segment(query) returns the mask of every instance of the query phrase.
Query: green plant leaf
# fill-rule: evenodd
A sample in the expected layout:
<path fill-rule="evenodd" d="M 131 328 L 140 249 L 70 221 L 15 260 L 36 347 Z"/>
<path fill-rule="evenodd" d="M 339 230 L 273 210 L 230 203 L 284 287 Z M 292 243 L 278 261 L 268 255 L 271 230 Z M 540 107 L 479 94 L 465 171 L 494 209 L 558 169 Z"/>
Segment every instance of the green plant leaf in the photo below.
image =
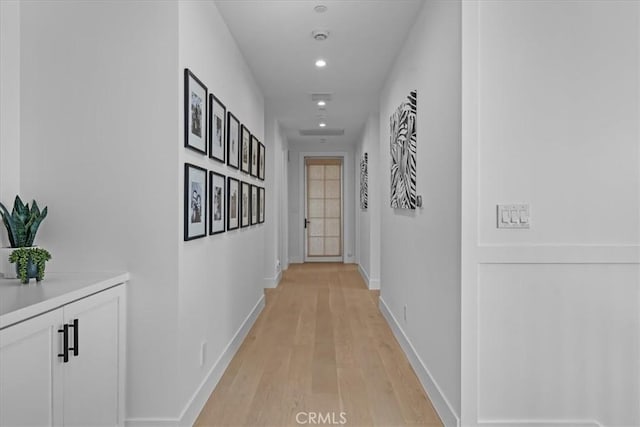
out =
<path fill-rule="evenodd" d="M 22 216 L 15 211 L 14 211 L 12 216 L 15 226 L 15 236 L 16 243 L 15 241 L 17 247 L 22 247 L 26 246 L 26 234 L 27 236 L 26 227 L 26 217 Z"/>
<path fill-rule="evenodd" d="M 7 230 L 10 243 L 11 247 L 16 247 L 15 238 L 16 233 L 15 226 L 13 219 L 4 205 L 0 202 L 0 213 L 2 216 L 3 222 Z"/>
<path fill-rule="evenodd" d="M 11 214 L 11 216 L 4 205 L 0 205 L 3 222 L 8 232 L 9 239 L 11 246 L 15 248 L 26 247 L 33 245 L 37 232 L 42 221 L 47 215 L 48 211 L 46 207 L 41 211 L 36 201 L 32 201 L 31 207 L 27 204 L 23 203 L 19 196 L 16 196 Z"/>
<path fill-rule="evenodd" d="M 32 221 L 28 225 L 26 242 L 26 246 L 32 246 L 36 236 L 38 230 L 41 223 L 46 217 L 48 212 L 48 208 L 46 206 L 43 211 L 38 213 L 38 215 L 33 216 Z M 34 200 L 34 206 L 38 207 L 36 206 Z"/>

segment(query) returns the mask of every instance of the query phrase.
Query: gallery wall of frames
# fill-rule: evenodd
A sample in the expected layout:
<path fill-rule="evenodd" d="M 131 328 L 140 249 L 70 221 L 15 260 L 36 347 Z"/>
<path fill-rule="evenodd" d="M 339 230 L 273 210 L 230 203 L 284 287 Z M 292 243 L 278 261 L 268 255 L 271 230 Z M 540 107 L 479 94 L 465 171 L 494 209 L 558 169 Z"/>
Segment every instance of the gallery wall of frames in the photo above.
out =
<path fill-rule="evenodd" d="M 264 223 L 265 219 L 265 146 L 231 111 L 227 111 L 225 104 L 212 93 L 208 93 L 207 87 L 188 67 L 184 72 L 184 144 L 186 148 L 207 156 L 210 169 L 184 162 L 184 241 L 191 240 Z M 234 169 L 240 171 L 242 180 L 227 175 Z"/>

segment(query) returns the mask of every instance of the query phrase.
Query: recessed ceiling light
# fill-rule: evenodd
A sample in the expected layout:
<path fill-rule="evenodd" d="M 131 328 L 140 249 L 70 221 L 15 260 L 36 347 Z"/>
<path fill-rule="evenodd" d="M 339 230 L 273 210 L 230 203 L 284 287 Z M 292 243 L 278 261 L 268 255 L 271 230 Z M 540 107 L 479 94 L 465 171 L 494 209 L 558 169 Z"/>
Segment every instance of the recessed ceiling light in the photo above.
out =
<path fill-rule="evenodd" d="M 316 67 L 321 68 L 325 67 L 327 64 L 325 60 L 323 59 L 318 59 L 317 61 L 316 59 L 315 65 Z"/>
<path fill-rule="evenodd" d="M 323 100 L 319 100 L 317 103 L 318 106 L 321 107 L 326 106 L 326 102 Z"/>
<path fill-rule="evenodd" d="M 324 122 L 320 122 L 319 125 L 319 127 L 326 127 L 326 123 Z"/>
<path fill-rule="evenodd" d="M 318 13 L 323 13 L 327 11 L 327 6 L 323 5 L 318 5 L 314 7 L 314 11 Z"/>

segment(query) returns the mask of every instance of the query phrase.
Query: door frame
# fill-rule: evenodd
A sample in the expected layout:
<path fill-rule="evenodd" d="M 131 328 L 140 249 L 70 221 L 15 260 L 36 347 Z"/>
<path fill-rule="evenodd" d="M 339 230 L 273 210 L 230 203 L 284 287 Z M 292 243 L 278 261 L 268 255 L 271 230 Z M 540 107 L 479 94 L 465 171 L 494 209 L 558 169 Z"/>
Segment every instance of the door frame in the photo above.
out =
<path fill-rule="evenodd" d="M 299 225 L 302 231 L 300 240 L 302 253 L 302 262 L 335 262 L 345 263 L 346 258 L 345 233 L 345 224 L 346 220 L 345 209 L 345 165 L 348 158 L 348 152 L 300 152 L 299 161 L 299 166 L 303 179 L 299 190 L 300 208 L 301 215 Z M 324 259 L 314 259 L 310 261 L 307 258 L 307 245 L 306 241 L 307 233 L 303 223 L 307 213 L 307 196 L 306 192 L 307 186 L 307 171 L 305 163 L 306 158 L 322 159 L 337 158 L 341 159 L 341 225 L 342 253 L 341 257 L 328 257 Z"/>

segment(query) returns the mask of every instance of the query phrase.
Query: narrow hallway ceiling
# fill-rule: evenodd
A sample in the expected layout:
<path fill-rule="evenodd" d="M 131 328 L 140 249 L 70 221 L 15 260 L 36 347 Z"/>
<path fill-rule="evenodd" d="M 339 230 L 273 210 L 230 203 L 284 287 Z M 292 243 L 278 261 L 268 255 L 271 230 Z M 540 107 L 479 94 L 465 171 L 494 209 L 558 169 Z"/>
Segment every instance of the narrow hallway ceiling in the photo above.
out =
<path fill-rule="evenodd" d="M 293 143 L 319 143 L 325 137 L 328 143 L 355 143 L 369 113 L 378 110 L 378 95 L 385 78 L 422 5 L 422 0 L 217 0 L 217 5 L 264 93 L 267 107 L 271 109 L 283 126 L 288 140 Z M 344 128 L 344 136 L 301 136 L 299 130 L 329 131 Z M 312 99 L 312 93 L 332 94 L 322 111 Z M 325 41 L 316 41 L 312 36 L 313 30 L 327 30 L 330 36 Z M 320 57 L 328 62 L 325 68 L 317 68 L 314 64 Z M 319 13 L 313 9 L 319 5 L 326 6 L 326 11 Z M 326 122 L 326 127 L 319 127 L 320 122 Z"/>

